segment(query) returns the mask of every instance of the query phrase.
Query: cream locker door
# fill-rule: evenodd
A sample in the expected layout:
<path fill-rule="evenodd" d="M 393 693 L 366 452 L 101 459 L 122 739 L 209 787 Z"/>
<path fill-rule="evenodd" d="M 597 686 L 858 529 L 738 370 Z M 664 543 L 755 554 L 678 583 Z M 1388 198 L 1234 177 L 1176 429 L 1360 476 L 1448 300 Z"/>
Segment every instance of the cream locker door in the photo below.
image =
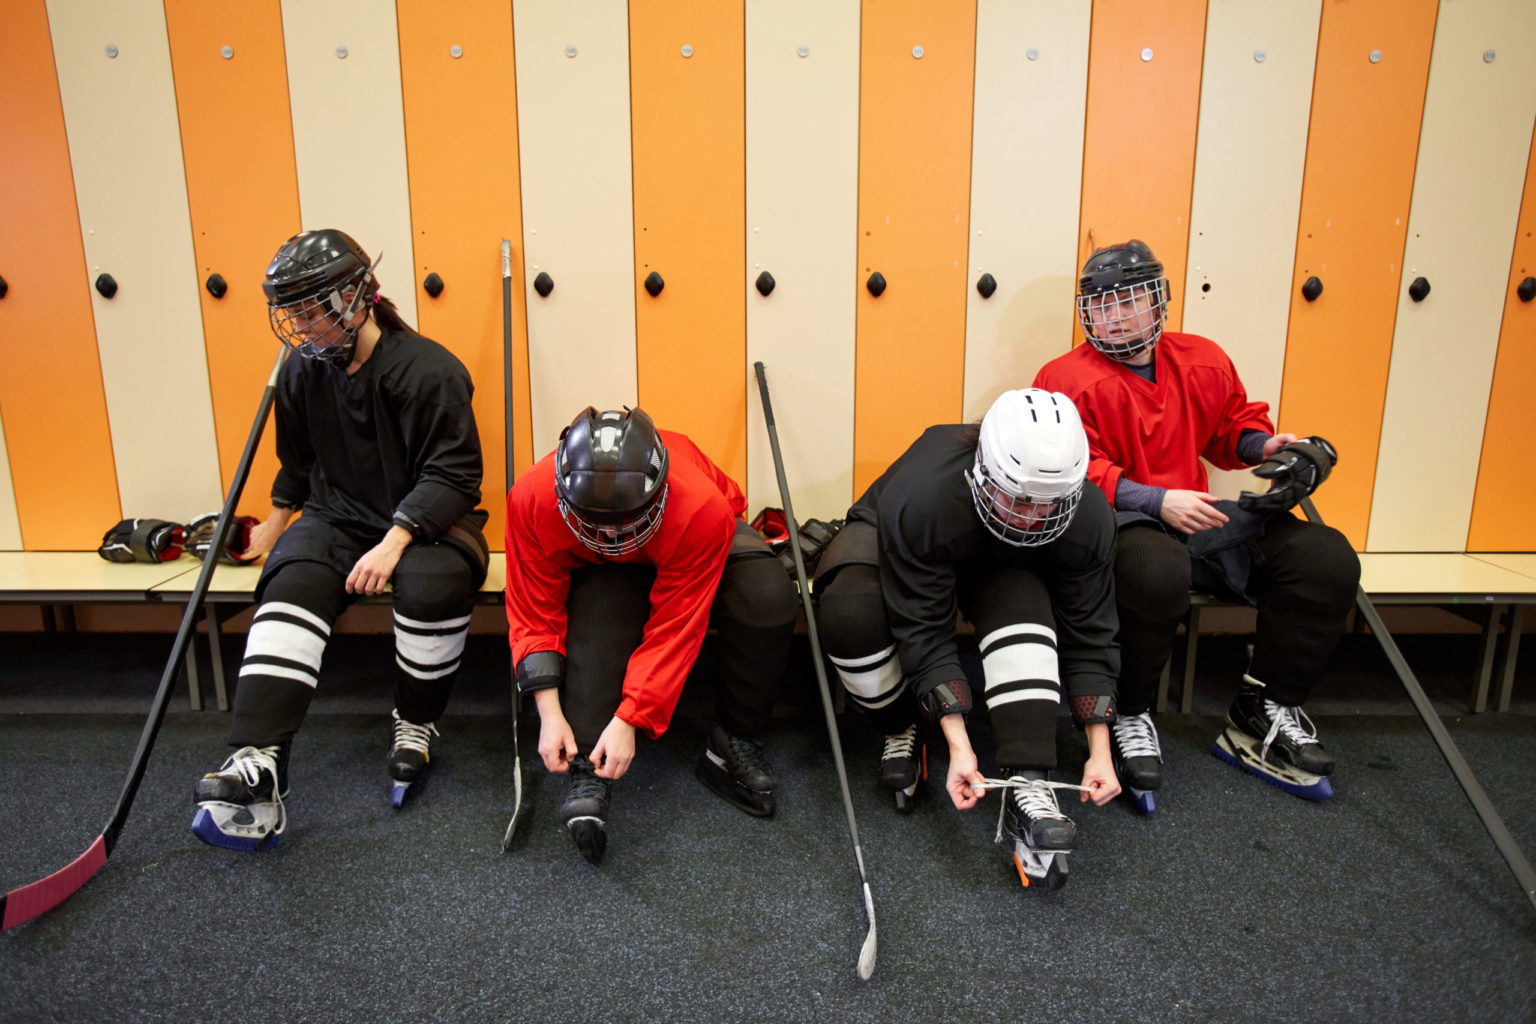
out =
<path fill-rule="evenodd" d="M 12 482 L 8 455 L 5 444 L 3 420 L 0 420 L 0 550 L 20 550 L 22 546 L 19 518 Z"/>
<path fill-rule="evenodd" d="M 748 499 L 752 509 L 782 505 L 751 364 L 763 360 L 770 380 L 776 422 L 797 518 L 842 518 L 852 501 L 855 307 L 850 269 L 856 262 L 857 171 L 860 16 L 858 0 L 746 0 L 746 122 L 747 298 L 748 450 Z M 765 271 L 776 284 L 766 297 L 754 285 Z"/>
<path fill-rule="evenodd" d="M 222 499 L 190 220 L 164 12 L 159 0 L 49 0 L 48 11 L 87 264 L 87 277 L 79 287 L 90 288 L 122 513 L 183 521 L 218 508 Z M 107 273 L 119 286 L 114 298 L 104 298 L 90 284 Z"/>
<path fill-rule="evenodd" d="M 513 10 L 530 363 L 530 391 L 535 459 L 555 448 L 559 432 L 585 407 L 612 408 L 637 403 L 637 384 L 627 4 L 622 0 L 591 0 L 580 5 L 551 0 L 521 0 Z M 542 298 L 533 286 L 541 272 L 549 275 L 554 289 Z"/>
<path fill-rule="evenodd" d="M 1002 391 L 1029 386 L 1041 365 L 1068 350 L 1074 318 L 1076 242 L 1080 202 L 1091 0 L 1030 0 L 979 0 L 977 31 L 963 417 L 977 421 Z M 988 273 L 997 287 L 990 297 L 983 297 L 976 285 Z"/>
<path fill-rule="evenodd" d="M 364 0 L 327 0 L 323 3 L 283 0 L 282 13 L 302 226 L 306 230 L 336 228 L 352 236 L 379 265 L 378 276 L 382 293 L 394 301 L 406 323 L 418 325 L 397 28 L 394 7 Z M 284 239 L 275 237 L 272 246 L 274 252 Z"/>
<path fill-rule="evenodd" d="M 1390 365 L 1375 488 L 1366 546 L 1367 551 L 1463 551 L 1466 544 L 1513 241 L 1536 109 L 1536 5 L 1526 0 L 1442 0 L 1431 60 Z M 1431 292 L 1417 303 L 1409 292 L 1418 277 L 1427 281 Z"/>
<path fill-rule="evenodd" d="M 1251 399 L 1269 402 L 1272 418 L 1279 404 L 1312 86 L 1321 9 L 1320 0 L 1276 4 L 1268 0 L 1213 0 L 1209 3 L 1194 183 L 1183 331 L 1214 339 L 1231 357 Z M 1211 470 L 1211 492 L 1234 499 L 1243 488 L 1262 490 L 1261 482 L 1245 471 L 1225 472 Z"/>

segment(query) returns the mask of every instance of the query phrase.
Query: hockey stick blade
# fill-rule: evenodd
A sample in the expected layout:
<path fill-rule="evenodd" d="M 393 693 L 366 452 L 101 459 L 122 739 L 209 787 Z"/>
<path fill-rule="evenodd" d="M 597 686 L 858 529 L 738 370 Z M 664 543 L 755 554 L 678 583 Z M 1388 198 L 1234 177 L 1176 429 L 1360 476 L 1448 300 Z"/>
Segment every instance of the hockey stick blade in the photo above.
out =
<path fill-rule="evenodd" d="M 858 978 L 867 981 L 873 974 L 877 953 L 877 932 L 875 908 L 863 860 L 845 764 L 842 757 L 841 743 L 819 641 L 818 630 L 810 600 L 810 590 L 800 548 L 797 522 L 794 514 L 771 402 L 764 364 L 760 360 L 754 364 L 765 422 L 789 535 L 789 545 L 792 552 L 811 652 L 855 858 L 862 885 L 869 929 L 861 950 L 857 966 Z"/>
<path fill-rule="evenodd" d="M 514 434 L 513 367 L 511 312 L 511 240 L 503 239 L 499 242 L 502 265 L 502 293 L 504 368 L 504 438 L 506 491 L 510 492 L 515 476 Z M 518 731 L 518 715 L 520 698 L 516 681 L 515 665 L 511 663 L 509 650 L 509 667 L 511 671 L 511 725 L 514 748 L 514 808 L 501 844 L 502 851 L 506 852 L 512 843 L 522 808 L 523 788 Z"/>
<path fill-rule="evenodd" d="M 1536 909 L 1536 873 L 1454 743 L 1394 640 L 1388 632 L 1363 587 L 1357 586 L 1356 607 L 1366 621 L 1443 756 L 1488 833 L 1530 902 Z M 1324 522 L 1309 497 L 1303 497 L 1300 503 L 1309 520 L 1320 525 Z"/>
<path fill-rule="evenodd" d="M 204 600 L 236 506 L 241 495 L 274 398 L 277 377 L 290 351 L 284 344 L 275 361 L 244 448 L 215 527 L 213 537 L 191 594 L 122 790 L 107 825 L 88 850 L 69 865 L 43 879 L 11 891 L 1 898 L 0 931 L 9 929 L 54 908 L 79 890 L 105 863 L 117 841 L 147 767 L 148 760 L 163 719 L 170 694 Z"/>

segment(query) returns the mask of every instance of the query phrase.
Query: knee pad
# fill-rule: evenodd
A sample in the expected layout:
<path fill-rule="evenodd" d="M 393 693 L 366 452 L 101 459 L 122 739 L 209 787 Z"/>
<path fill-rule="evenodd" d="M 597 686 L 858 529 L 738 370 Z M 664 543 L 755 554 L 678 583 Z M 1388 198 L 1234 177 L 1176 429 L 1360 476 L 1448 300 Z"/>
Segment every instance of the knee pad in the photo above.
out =
<path fill-rule="evenodd" d="M 1117 604 L 1147 619 L 1179 619 L 1187 611 L 1191 577 L 1191 562 L 1184 544 L 1158 530 L 1138 527 L 1121 531 L 1117 539 L 1114 568 Z"/>
<path fill-rule="evenodd" d="M 716 598 L 717 604 L 734 620 L 762 628 L 791 628 L 800 609 L 796 591 L 776 559 L 765 557 L 747 557 L 728 560 Z"/>
<path fill-rule="evenodd" d="M 818 590 L 817 621 L 821 642 L 828 655 L 837 658 L 860 658 L 888 647 L 892 642 L 877 570 L 874 566 L 850 565 L 844 567 Z"/>

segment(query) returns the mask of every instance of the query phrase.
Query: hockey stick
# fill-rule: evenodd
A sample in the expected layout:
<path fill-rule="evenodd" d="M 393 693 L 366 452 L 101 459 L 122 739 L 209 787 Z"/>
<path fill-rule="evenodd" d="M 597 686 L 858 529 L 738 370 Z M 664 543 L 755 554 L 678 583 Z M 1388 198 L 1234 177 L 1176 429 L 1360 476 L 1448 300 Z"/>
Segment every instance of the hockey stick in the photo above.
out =
<path fill-rule="evenodd" d="M 1368 624 L 1439 749 L 1487 831 L 1530 901 L 1536 908 L 1536 874 L 1447 732 L 1416 678 L 1362 587 L 1357 586 L 1356 607 Z M 1321 525 L 1323 521 L 1309 497 L 1302 497 L 1301 505 L 1309 520 Z"/>
<path fill-rule="evenodd" d="M 860 953 L 857 968 L 859 979 L 867 980 L 872 976 L 877 953 L 877 934 L 874 904 L 864 865 L 846 770 L 841 751 L 841 744 L 820 646 L 816 622 L 810 600 L 810 589 L 799 545 L 799 533 L 788 486 L 769 393 L 764 364 L 758 360 L 754 365 L 780 493 L 789 532 L 789 545 L 792 552 L 814 665 L 855 857 L 862 884 L 869 929 Z"/>
<path fill-rule="evenodd" d="M 92 845 L 69 865 L 44 878 L 0 896 L 0 929 L 9 929 L 54 908 L 80 889 L 105 863 L 116 844 L 147 767 L 149 756 L 165 714 L 168 699 L 204 600 L 233 514 L 246 482 L 253 458 L 272 405 L 278 373 L 291 350 L 284 344 L 275 362 L 256 416 L 214 530 L 210 544 L 167 661 L 125 783 L 108 823 Z"/>
<path fill-rule="evenodd" d="M 514 481 L 515 471 L 514 447 L 513 364 L 511 319 L 511 241 L 504 239 L 500 242 L 503 277 L 502 298 L 504 366 L 505 461 L 506 489 L 509 493 Z M 518 733 L 518 716 L 520 697 L 517 686 L 515 665 L 511 665 L 509 651 L 509 666 L 511 670 L 511 720 L 514 745 L 514 810 L 500 846 L 505 853 L 513 839 L 522 805 L 523 789 Z"/>

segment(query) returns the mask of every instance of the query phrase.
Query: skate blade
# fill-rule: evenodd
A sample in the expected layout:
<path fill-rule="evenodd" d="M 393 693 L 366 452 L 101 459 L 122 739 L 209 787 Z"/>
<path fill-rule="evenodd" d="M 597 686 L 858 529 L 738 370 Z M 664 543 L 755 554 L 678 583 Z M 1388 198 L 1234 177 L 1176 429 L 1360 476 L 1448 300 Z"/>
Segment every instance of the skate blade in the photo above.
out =
<path fill-rule="evenodd" d="M 1016 840 L 1013 859 L 1024 888 L 1040 888 L 1050 892 L 1064 887 L 1068 877 L 1067 851 L 1039 851 L 1031 849 L 1025 844 Z"/>
<path fill-rule="evenodd" d="M 718 796 L 752 816 L 761 817 L 772 816 L 776 808 L 774 793 L 759 793 L 737 785 L 723 769 L 717 766 L 707 755 L 700 755 L 695 768 L 696 777 Z"/>
<path fill-rule="evenodd" d="M 1235 741 L 1224 731 L 1212 744 L 1211 752 L 1225 762 L 1246 771 L 1268 784 L 1300 798 L 1315 801 L 1331 798 L 1334 794 L 1328 778 L 1307 773 L 1278 761 L 1263 761 L 1241 741 Z"/>
<path fill-rule="evenodd" d="M 600 864 L 606 850 L 607 838 L 602 819 L 585 816 L 574 818 L 567 822 L 567 827 L 578 850 L 589 863 L 596 865 Z"/>
<path fill-rule="evenodd" d="M 232 835 L 220 829 L 210 808 L 200 807 L 194 817 L 190 829 L 195 836 L 208 845 L 243 852 L 253 852 L 270 848 L 276 845 L 279 837 L 277 833 L 270 832 L 262 836 L 248 836 Z"/>
<path fill-rule="evenodd" d="M 1154 791 L 1128 788 L 1127 792 L 1131 795 L 1136 806 L 1143 815 L 1150 815 L 1156 812 L 1155 797 Z"/>

